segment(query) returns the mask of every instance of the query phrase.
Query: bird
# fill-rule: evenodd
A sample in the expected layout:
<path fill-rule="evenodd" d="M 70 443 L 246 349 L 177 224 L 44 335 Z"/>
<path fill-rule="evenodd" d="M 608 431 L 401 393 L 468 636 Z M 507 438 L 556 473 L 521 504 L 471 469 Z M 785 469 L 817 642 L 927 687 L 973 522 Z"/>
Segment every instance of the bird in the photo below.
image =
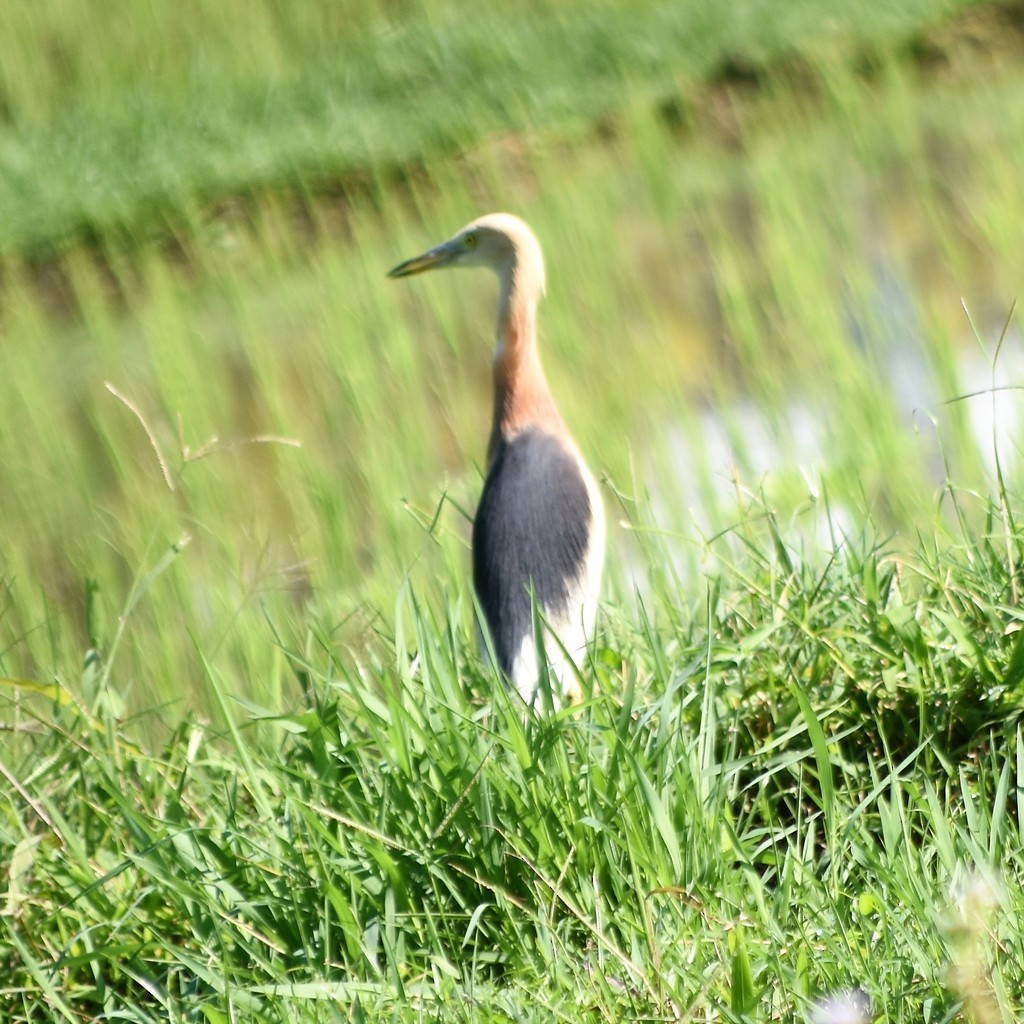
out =
<path fill-rule="evenodd" d="M 605 516 L 598 485 L 557 408 L 542 368 L 537 345 L 537 308 L 545 289 L 545 269 L 540 243 L 525 221 L 509 213 L 493 213 L 473 220 L 446 241 L 394 267 L 387 276 L 398 278 L 447 267 L 485 267 L 497 274 L 499 289 L 493 363 L 493 417 L 487 447 L 485 481 L 472 526 L 473 585 L 499 669 L 527 704 L 533 707 L 540 685 L 541 674 L 534 627 L 534 601 L 549 629 L 539 631 L 550 673 L 553 705 L 581 699 L 577 673 L 594 629 L 605 550 Z M 481 637 L 484 657 L 489 650 Z"/>

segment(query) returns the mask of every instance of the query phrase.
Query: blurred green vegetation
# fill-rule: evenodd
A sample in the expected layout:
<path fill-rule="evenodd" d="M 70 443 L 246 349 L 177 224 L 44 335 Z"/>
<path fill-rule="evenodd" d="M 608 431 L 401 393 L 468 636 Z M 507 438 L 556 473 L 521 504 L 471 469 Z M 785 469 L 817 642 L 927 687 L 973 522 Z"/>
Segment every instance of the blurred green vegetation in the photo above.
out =
<path fill-rule="evenodd" d="M 4 672 L 68 680 L 89 649 L 106 651 L 120 628 L 118 684 L 133 709 L 185 698 L 205 705 L 199 650 L 212 655 L 235 687 L 270 699 L 284 685 L 261 669 L 266 614 L 288 622 L 305 608 L 344 624 L 343 634 L 364 643 L 367 620 L 389 619 L 397 585 L 408 572 L 431 601 L 462 585 L 489 410 L 493 286 L 485 275 L 455 274 L 396 285 L 383 272 L 486 209 L 512 208 L 534 223 L 549 262 L 549 294 L 540 311 L 544 355 L 556 394 L 606 487 L 613 520 L 652 519 L 679 538 L 673 560 L 695 573 L 702 557 L 701 537 L 732 521 L 733 492 L 765 490 L 789 515 L 830 494 L 849 528 L 870 511 L 891 531 L 931 521 L 946 472 L 959 486 L 990 488 L 968 424 L 972 403 L 942 404 L 964 391 L 955 364 L 970 329 L 959 298 L 973 311 L 991 352 L 1021 273 L 1021 251 L 1009 226 L 1019 216 L 1024 104 L 1016 72 L 980 82 L 925 83 L 901 62 L 883 63 L 868 78 L 838 59 L 814 90 L 793 90 L 787 68 L 754 93 L 709 96 L 728 124 L 701 137 L 683 132 L 642 94 L 628 94 L 605 135 L 503 135 L 385 190 L 300 202 L 271 192 L 248 204 L 207 206 L 197 199 L 171 236 L 73 246 L 50 261 L 6 260 L 0 314 L 6 354 L 0 392 L 8 423 L 0 439 L 0 511 L 10 540 L 5 553 Z M 646 574 L 629 531 L 614 529 L 607 592 L 622 601 Z M 121 622 L 133 588 L 165 550 L 185 534 L 193 537 L 174 570 Z M 930 387 L 909 408 L 890 387 L 905 348 Z"/>
<path fill-rule="evenodd" d="M 64 0 L 39 5 L 17 0 L 0 13 L 4 60 L 0 64 L 0 252 L 48 253 L 71 239 L 133 238 L 176 222 L 196 204 L 287 185 L 299 191 L 346 188 L 431 163 L 500 132 L 540 131 L 559 136 L 578 134 L 638 93 L 656 101 L 687 102 L 694 87 L 737 66 L 748 71 L 800 53 L 812 61 L 838 53 L 851 62 L 907 48 L 926 27 L 970 5 L 961 0 L 916 0 L 882 8 L 865 0 L 826 10 L 818 0 L 747 0 L 738 8 L 698 2 L 585 3 L 575 0 L 554 4 L 525 0 L 484 9 L 467 2 L 321 3 L 152 2 L 126 10 L 118 4 Z"/>

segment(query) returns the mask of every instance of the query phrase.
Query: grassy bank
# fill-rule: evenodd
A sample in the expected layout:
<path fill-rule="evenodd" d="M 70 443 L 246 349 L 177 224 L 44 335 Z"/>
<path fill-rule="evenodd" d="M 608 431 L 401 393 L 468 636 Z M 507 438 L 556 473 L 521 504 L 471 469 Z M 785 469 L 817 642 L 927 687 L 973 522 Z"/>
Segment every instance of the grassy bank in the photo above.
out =
<path fill-rule="evenodd" d="M 144 754 L 124 738 L 99 692 L 89 706 L 59 708 L 26 696 L 3 760 L 9 886 L 0 927 L 0 1011 L 6 1020 L 551 1020 L 802 1019 L 821 994 L 861 986 L 885 1020 L 948 1021 L 964 997 L 977 1019 L 1011 1020 L 1020 1015 L 1022 884 L 1021 614 L 1015 598 L 1022 535 L 996 513 L 984 538 L 943 538 L 901 558 L 864 539 L 845 544 L 823 565 L 757 515 L 709 547 L 708 585 L 700 608 L 689 609 L 668 585 L 651 597 L 642 618 L 615 617 L 588 673 L 586 705 L 553 717 L 524 716 L 480 669 L 451 610 L 439 619 L 403 596 L 397 633 L 369 660 L 343 653 L 318 629 L 282 642 L 279 658 L 310 692 L 305 708 L 283 716 L 227 707 L 230 727 L 218 736 L 200 724 L 182 724 L 159 755 Z M 231 703 L 215 671 L 207 681 L 216 700 Z"/>
<path fill-rule="evenodd" d="M 0 82 L 0 210 L 0 254 L 27 253 L 44 259 L 76 239 L 134 246 L 140 235 L 175 229 L 198 207 L 287 187 L 297 193 L 371 189 L 374 183 L 435 162 L 499 133 L 541 131 L 557 137 L 589 132 L 601 117 L 614 116 L 631 93 L 687 110 L 709 80 L 791 59 L 861 61 L 904 52 L 932 26 L 972 6 L 962 0 L 916 0 L 882 12 L 866 1 L 825 11 L 818 0 L 779 5 L 753 0 L 728 13 L 700 3 L 512 4 L 485 13 L 465 4 L 406 3 L 378 8 L 368 4 L 235 5 L 197 2 L 184 14 L 178 5 L 160 1 L 127 17 L 113 8 L 66 0 L 43 6 L 17 3 L 5 11 L 4 58 Z"/>

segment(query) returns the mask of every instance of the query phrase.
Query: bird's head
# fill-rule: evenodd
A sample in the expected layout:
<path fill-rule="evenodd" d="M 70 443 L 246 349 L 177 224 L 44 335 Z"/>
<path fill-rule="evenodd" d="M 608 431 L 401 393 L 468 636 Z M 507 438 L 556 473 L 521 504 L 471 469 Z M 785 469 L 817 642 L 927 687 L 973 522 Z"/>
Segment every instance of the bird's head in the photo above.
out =
<path fill-rule="evenodd" d="M 488 266 L 501 277 L 514 274 L 533 277 L 541 293 L 544 286 L 544 273 L 543 260 L 539 244 L 529 227 L 520 219 L 510 214 L 496 213 L 476 219 L 457 232 L 452 238 L 393 268 L 387 276 L 394 278 L 403 277 L 433 269 L 456 266 Z"/>

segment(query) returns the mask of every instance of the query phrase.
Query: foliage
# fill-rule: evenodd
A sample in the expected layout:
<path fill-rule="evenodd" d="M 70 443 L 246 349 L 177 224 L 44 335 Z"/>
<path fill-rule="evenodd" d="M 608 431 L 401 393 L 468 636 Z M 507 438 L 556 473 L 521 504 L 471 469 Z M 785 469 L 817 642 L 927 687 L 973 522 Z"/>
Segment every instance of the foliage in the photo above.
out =
<path fill-rule="evenodd" d="M 0 131 L 0 253 L 49 254 L 72 238 L 106 242 L 133 239 L 187 218 L 197 204 L 288 186 L 301 193 L 376 183 L 502 132 L 543 129 L 564 137 L 621 108 L 623 97 L 637 88 L 678 105 L 678 94 L 736 64 L 756 68 L 796 53 L 876 53 L 902 49 L 932 23 L 969 4 L 966 0 L 913 0 L 882 11 L 866 0 L 829 11 L 824 35 L 821 0 L 790 1 L 783 9 L 765 0 L 745 0 L 741 17 L 701 2 L 550 3 L 522 0 L 481 11 L 476 3 L 430 1 L 375 5 L 363 2 L 281 4 L 193 1 L 186 12 L 167 0 L 125 14 L 114 6 L 61 0 L 56 3 L 7 5 L 0 81 L 0 108 L 6 116 Z"/>
<path fill-rule="evenodd" d="M 805 559 L 768 518 L 749 518 L 729 543 L 716 544 L 704 620 L 682 623 L 662 593 L 639 629 L 611 628 L 584 678 L 594 688 L 584 706 L 554 714 L 525 713 L 464 647 L 457 620 L 434 618 L 407 592 L 400 613 L 401 637 L 382 642 L 374 660 L 345 657 L 318 631 L 282 652 L 308 688 L 309 706 L 293 715 L 237 710 L 220 738 L 197 723 L 182 723 L 158 757 L 138 750 L 100 710 L 23 701 L 17 757 L 3 766 L 10 780 L 0 833 L 11 870 L 4 921 L 2 1015 L 9 1020 L 206 1013 L 208 1019 L 330 1019 L 330 1007 L 391 1018 L 598 1013 L 607 1017 L 800 1016 L 814 994 L 860 984 L 888 1019 L 944 1019 L 956 998 L 944 986 L 946 963 L 957 958 L 956 887 L 994 877 L 1000 945 L 1020 943 L 1022 852 L 1016 796 L 1022 788 L 1020 654 L 1019 606 L 1011 597 L 1022 538 L 1012 531 L 935 556 L 929 544 L 907 559 L 850 539 L 825 564 Z M 986 951 L 983 962 L 1007 1013 L 1023 981 L 1018 957 Z"/>
<path fill-rule="evenodd" d="M 1020 343 L 1010 304 L 1024 272 L 1020 240 L 1023 95 L 1012 7 L 929 0 L 897 5 L 703 4 L 517 3 L 487 9 L 437 2 L 302 4 L 155 1 L 127 17 L 108 4 L 5 5 L 0 68 L 0 333 L 0 523 L 0 1019 L 220 1021 L 802 1019 L 817 996 L 860 986 L 893 1022 L 1020 1016 L 1022 707 L 1020 467 L 1011 369 Z M 467 276 L 394 285 L 385 269 L 491 208 L 514 208 L 538 229 L 548 258 L 550 293 L 541 309 L 545 364 L 561 406 L 601 479 L 612 525 L 601 636 L 584 673 L 585 704 L 556 714 L 521 709 L 476 659 L 465 553 L 489 406 L 490 291 Z"/>

